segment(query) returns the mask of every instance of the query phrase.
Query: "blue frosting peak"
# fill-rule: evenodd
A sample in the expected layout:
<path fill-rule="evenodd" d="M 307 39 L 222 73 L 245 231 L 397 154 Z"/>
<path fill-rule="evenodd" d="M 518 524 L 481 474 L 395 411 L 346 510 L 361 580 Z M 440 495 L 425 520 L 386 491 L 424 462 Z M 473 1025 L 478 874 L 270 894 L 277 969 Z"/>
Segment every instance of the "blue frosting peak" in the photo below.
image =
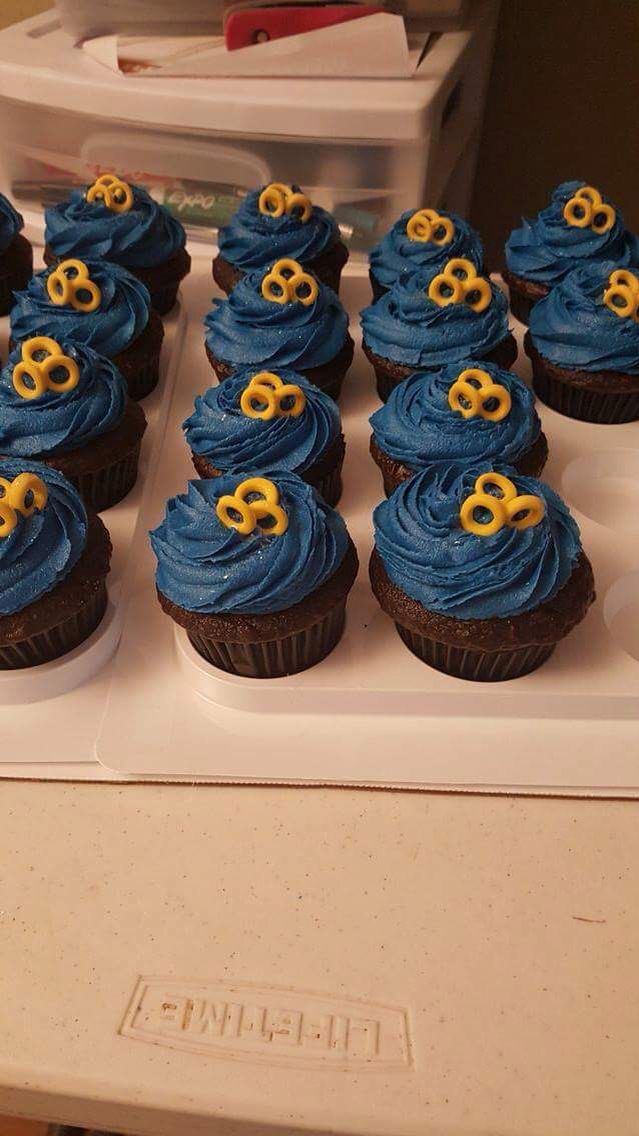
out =
<path fill-rule="evenodd" d="M 68 200 L 47 209 L 45 214 L 46 220 L 45 241 L 57 258 L 103 258 L 131 269 L 151 267 L 165 262 L 184 247 L 186 238 L 183 226 L 165 207 L 158 204 L 140 187 L 132 186 L 133 204 L 129 212 L 117 213 L 109 209 L 101 201 L 89 202 L 86 198 L 87 187 L 73 190 Z"/>
<path fill-rule="evenodd" d="M 196 398 L 194 412 L 183 424 L 188 444 L 193 452 L 207 457 L 218 470 L 242 469 L 249 465 L 303 472 L 316 462 L 340 434 L 340 415 L 336 402 L 295 371 L 281 370 L 277 374 L 285 384 L 297 384 L 306 397 L 305 408 L 299 416 L 277 416 L 269 420 L 247 417 L 240 408 L 241 395 L 256 372 L 256 367 L 236 372 L 222 383 Z"/>
<path fill-rule="evenodd" d="M 545 357 L 559 366 L 590 371 L 608 370 L 630 374 L 639 374 L 639 324 L 630 317 L 620 317 L 603 303 L 603 297 L 610 275 L 619 265 L 612 262 L 596 262 L 575 269 L 543 299 L 534 306 L 530 320 L 530 334 L 535 348 Z"/>
<path fill-rule="evenodd" d="M 452 240 L 446 245 L 440 246 L 432 242 L 415 241 L 409 237 L 406 231 L 407 223 L 416 211 L 412 209 L 403 213 L 370 253 L 370 267 L 377 282 L 388 289 L 399 280 L 405 280 L 416 271 L 425 268 L 439 272 L 450 258 L 466 258 L 473 262 L 479 273 L 482 269 L 484 256 L 483 245 L 477 232 L 464 220 L 454 213 L 439 211 L 441 216 L 453 221 L 455 231 Z"/>
<path fill-rule="evenodd" d="M 493 364 L 475 360 L 464 360 L 434 372 L 416 373 L 394 388 L 386 404 L 374 413 L 370 420 L 378 446 L 389 456 L 416 470 L 433 463 L 468 464 L 483 460 L 494 460 L 514 464 L 536 442 L 542 426 L 535 409 L 533 393 L 519 378 Z M 467 419 L 450 408 L 448 398 L 450 387 L 465 369 L 477 366 L 490 375 L 493 381 L 506 388 L 511 397 L 511 410 L 501 421 L 490 421 L 478 415 Z"/>
<path fill-rule="evenodd" d="M 22 217 L 15 209 L 11 203 L 4 195 L 0 194 L 0 254 L 5 252 L 13 241 L 18 233 L 24 228 L 24 222 Z"/>
<path fill-rule="evenodd" d="M 344 522 L 337 512 L 324 503 L 314 490 L 295 474 L 280 470 L 269 472 L 256 470 L 223 475 L 217 478 L 190 482 L 186 493 L 169 500 L 164 521 L 149 535 L 158 563 L 156 582 L 161 593 L 185 610 L 203 613 L 263 614 L 282 611 L 302 601 L 329 579 L 340 566 L 348 547 L 348 535 Z M 244 537 L 221 523 L 216 514 L 216 504 L 221 496 L 233 493 L 242 480 L 256 476 L 267 477 L 279 488 L 281 506 L 288 516 L 288 528 L 282 536 L 266 536 L 255 533 Z"/>
<path fill-rule="evenodd" d="M 545 483 L 518 474 L 509 467 L 483 464 L 467 468 L 432 466 L 400 485 L 390 498 L 378 506 L 374 513 L 376 547 L 391 581 L 427 609 L 460 619 L 509 618 L 535 609 L 553 598 L 569 579 L 581 551 L 579 529 L 564 503 Z M 520 530 L 505 526 L 492 536 L 477 536 L 460 528 L 459 513 L 463 501 L 473 492 L 477 476 L 486 471 L 503 473 L 513 481 L 519 494 L 533 494 L 545 499 L 546 514 L 539 524 Z"/>
<path fill-rule="evenodd" d="M 293 214 L 284 214 L 279 217 L 263 214 L 258 210 L 258 201 L 264 186 L 245 197 L 230 222 L 219 231 L 219 251 L 226 260 L 244 271 L 266 268 L 279 258 L 291 257 L 305 264 L 322 254 L 339 240 L 339 232 L 334 218 L 320 206 L 314 205 L 311 216 L 306 223 Z M 292 186 L 293 192 L 300 192 L 299 186 Z"/>
<path fill-rule="evenodd" d="M 507 267 L 514 274 L 542 284 L 553 285 L 565 277 L 567 273 L 586 260 L 614 260 L 620 268 L 639 264 L 639 239 L 625 229 L 622 216 L 615 205 L 616 218 L 612 228 L 606 233 L 598 234 L 589 226 L 581 228 L 568 224 L 563 215 L 564 206 L 575 193 L 586 185 L 582 180 L 565 181 L 554 190 L 550 203 L 534 220 L 522 219 L 522 225 L 510 234 L 505 249 Z M 604 196 L 604 203 L 614 204 Z"/>
<path fill-rule="evenodd" d="M 417 272 L 403 284 L 399 282 L 375 303 L 363 310 L 361 316 L 364 341 L 374 353 L 398 363 L 417 368 L 434 369 L 470 356 L 481 357 L 488 354 L 509 335 L 508 306 L 504 294 L 491 282 L 492 300 L 484 311 L 478 313 L 462 302 L 441 307 L 428 297 L 427 288 L 437 271 L 430 270 Z"/>
<path fill-rule="evenodd" d="M 68 341 L 60 343 L 61 353 L 76 361 L 80 374 L 78 385 L 67 393 L 49 389 L 35 399 L 25 399 L 15 390 L 12 379 L 14 367 L 21 361 L 21 348 L 14 349 L 0 375 L 0 453 L 22 456 L 46 455 L 77 449 L 114 428 L 123 416 L 126 403 L 126 388 L 120 373 L 114 364 L 88 347 Z"/>
<path fill-rule="evenodd" d="M 87 345 L 108 358 L 114 358 L 136 340 L 146 327 L 149 319 L 150 305 L 149 292 L 141 282 L 124 268 L 106 261 L 86 259 L 85 263 L 91 280 L 97 284 L 101 292 L 101 302 L 94 312 L 80 312 L 69 305 L 57 306 L 52 303 L 47 292 L 46 281 L 55 268 L 50 268 L 35 274 L 24 291 L 15 294 L 15 303 L 11 313 L 11 335 L 16 342 L 37 335 L 45 335 L 63 341 L 73 340 Z"/>
<path fill-rule="evenodd" d="M 205 319 L 207 345 L 214 357 L 237 367 L 256 366 L 260 369 L 288 368 L 305 371 L 328 362 L 336 357 L 345 344 L 348 328 L 348 316 L 333 290 L 318 281 L 318 297 L 308 306 L 298 302 L 277 303 L 263 298 L 261 288 L 264 272 L 254 272 L 242 278 L 227 299 L 217 299 Z"/>
<path fill-rule="evenodd" d="M 29 518 L 18 514 L 17 525 L 7 537 L 0 537 L 0 615 L 9 615 L 22 610 L 48 592 L 66 577 L 79 559 L 86 545 L 87 523 L 86 510 L 78 492 L 59 472 L 45 465 L 19 458 L 0 458 L 0 478 L 12 481 L 23 472 L 35 473 L 47 485 L 48 499 L 42 511 L 36 509 Z"/>

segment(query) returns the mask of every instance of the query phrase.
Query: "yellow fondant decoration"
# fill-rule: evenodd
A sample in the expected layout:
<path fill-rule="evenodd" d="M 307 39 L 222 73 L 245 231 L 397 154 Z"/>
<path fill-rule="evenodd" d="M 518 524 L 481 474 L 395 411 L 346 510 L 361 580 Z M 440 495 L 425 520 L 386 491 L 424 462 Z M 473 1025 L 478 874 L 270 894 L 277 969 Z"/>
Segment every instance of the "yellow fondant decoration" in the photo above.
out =
<path fill-rule="evenodd" d="M 130 186 L 114 174 L 104 174 L 97 178 L 86 194 L 86 200 L 90 202 L 100 202 L 113 212 L 118 213 L 128 212 L 133 204 L 133 193 Z"/>
<path fill-rule="evenodd" d="M 101 302 L 102 296 L 100 289 L 90 278 L 88 268 L 81 260 L 69 259 L 62 262 L 49 274 L 46 284 L 49 297 L 52 303 L 57 306 L 64 306 L 69 305 L 78 311 L 89 313 L 97 310 Z M 89 298 L 83 298 L 85 293 Z"/>
<path fill-rule="evenodd" d="M 240 400 L 240 408 L 247 417 L 261 419 L 266 421 L 276 417 L 299 417 L 306 405 L 306 396 L 297 384 L 286 384 L 277 376 L 270 372 L 262 372 L 255 375 L 242 393 Z"/>
<path fill-rule="evenodd" d="M 33 337 L 22 344 L 21 352 L 22 358 L 14 367 L 12 375 L 12 383 L 18 395 L 25 400 L 33 400 L 38 398 L 48 390 L 66 394 L 77 387 L 80 377 L 79 367 L 75 360 L 63 354 L 62 349 L 56 341 L 48 337 Z M 54 372 L 62 370 L 66 373 L 66 378 L 60 381 L 52 377 Z M 44 360 L 38 360 L 35 355 L 44 351 L 48 354 Z"/>
<path fill-rule="evenodd" d="M 606 233 L 613 227 L 616 219 L 616 212 L 613 207 L 603 202 L 602 194 L 594 187 L 588 185 L 580 188 L 566 203 L 563 210 L 563 217 L 570 226 L 581 228 L 589 227 L 599 235 Z"/>
<path fill-rule="evenodd" d="M 19 513 L 26 518 L 31 516 L 36 509 L 41 510 L 45 507 L 48 499 L 48 491 L 44 482 L 34 474 L 27 472 L 17 475 L 11 482 L 4 478 L 0 478 L 0 488 L 2 492 L 0 499 L 0 538 L 7 537 L 16 527 Z"/>
<path fill-rule="evenodd" d="M 295 214 L 301 223 L 306 223 L 311 218 L 313 207 L 309 198 L 304 194 L 283 183 L 274 182 L 265 187 L 260 194 L 258 201 L 258 209 L 262 214 L 277 218 L 285 214 Z"/>
<path fill-rule="evenodd" d="M 406 226 L 406 231 L 411 240 L 426 243 L 432 243 L 438 246 L 445 246 L 453 239 L 455 232 L 454 224 L 449 218 L 443 217 L 434 209 L 419 209 L 409 219 Z"/>
<path fill-rule="evenodd" d="M 616 315 L 622 318 L 631 318 L 639 324 L 639 276 L 627 269 L 617 269 L 610 274 L 607 287 L 604 292 L 603 300 L 605 305 Z"/>
<path fill-rule="evenodd" d="M 476 479 L 473 493 L 463 502 L 459 514 L 461 527 L 466 531 L 481 537 L 490 536 L 498 532 L 505 526 L 521 531 L 539 523 L 545 515 L 545 503 L 540 496 L 529 494 L 518 494 L 516 487 L 510 479 L 496 472 L 487 472 Z M 482 510 L 482 515 L 478 518 L 476 510 Z"/>
<path fill-rule="evenodd" d="M 319 293 L 318 285 L 314 277 L 304 271 L 299 263 L 289 258 L 283 258 L 276 263 L 263 279 L 261 287 L 262 296 L 268 301 L 283 304 L 290 302 L 301 302 L 304 306 L 308 306 L 316 300 Z"/>
<path fill-rule="evenodd" d="M 449 389 L 448 402 L 451 409 L 462 414 L 467 419 L 479 416 L 489 421 L 497 422 L 502 420 L 509 414 L 512 404 L 510 393 L 502 384 L 495 383 L 492 377 L 487 372 L 477 368 L 468 368 L 462 372 Z M 497 403 L 489 409 L 489 403 Z"/>
<path fill-rule="evenodd" d="M 443 271 L 435 276 L 431 281 L 428 288 L 428 297 L 441 307 L 451 304 L 464 303 L 477 313 L 483 312 L 491 303 L 492 295 L 489 281 L 478 274 L 472 262 L 463 258 L 453 258 L 447 262 Z"/>
<path fill-rule="evenodd" d="M 216 508 L 217 515 L 222 524 L 237 531 L 241 535 L 250 535 L 258 528 L 260 535 L 279 536 L 286 532 L 288 525 L 288 516 L 279 503 L 279 491 L 276 485 L 266 478 L 255 477 L 246 480 L 238 485 L 234 494 L 227 494 L 219 498 Z M 259 524 L 260 520 L 270 522 L 266 524 Z"/>

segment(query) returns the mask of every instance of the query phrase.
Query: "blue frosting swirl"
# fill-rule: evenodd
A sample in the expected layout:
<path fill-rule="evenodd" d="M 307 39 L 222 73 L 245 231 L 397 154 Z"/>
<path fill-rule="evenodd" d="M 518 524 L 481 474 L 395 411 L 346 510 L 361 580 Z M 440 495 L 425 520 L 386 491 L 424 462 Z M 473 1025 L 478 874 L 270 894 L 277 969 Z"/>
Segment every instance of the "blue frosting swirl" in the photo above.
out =
<path fill-rule="evenodd" d="M 129 212 L 115 213 L 100 202 L 87 202 L 86 188 L 72 190 L 68 200 L 45 209 L 45 241 L 57 258 L 103 258 L 130 269 L 151 267 L 164 263 L 184 247 L 186 238 L 183 226 L 167 209 L 154 201 L 146 191 L 139 187 L 132 186 L 133 204 Z"/>
<path fill-rule="evenodd" d="M 413 241 L 406 232 L 406 225 L 416 211 L 412 209 L 403 213 L 370 253 L 369 260 L 371 269 L 377 282 L 389 290 L 397 280 L 405 280 L 416 271 L 425 268 L 437 272 L 441 271 L 449 259 L 460 257 L 470 259 L 481 273 L 484 257 L 484 249 L 479 235 L 465 220 L 453 213 L 440 211 L 440 216 L 448 218 L 453 222 L 455 230 L 452 240 L 445 246 L 439 246 L 432 242 Z"/>
<path fill-rule="evenodd" d="M 0 458 L 0 478 L 11 481 L 24 472 L 34 473 L 47 485 L 48 499 L 43 511 L 36 510 L 29 518 L 18 514 L 17 525 L 7 537 L 0 537 L 0 615 L 9 615 L 22 610 L 48 592 L 66 577 L 79 559 L 86 545 L 87 525 L 87 514 L 79 493 L 59 472 L 47 466 L 19 458 Z"/>
<path fill-rule="evenodd" d="M 507 618 L 533 610 L 554 597 L 570 577 L 581 550 L 579 528 L 559 496 L 543 482 L 517 474 L 510 467 L 481 464 L 474 467 L 432 466 L 400 485 L 390 498 L 375 508 L 374 517 L 376 547 L 390 580 L 426 609 L 460 619 Z M 541 523 L 520 531 L 506 526 L 491 536 L 478 536 L 463 530 L 459 522 L 460 505 L 474 490 L 476 478 L 484 471 L 502 472 L 514 482 L 520 494 L 533 494 L 544 498 L 546 511 Z"/>
<path fill-rule="evenodd" d="M 475 312 L 465 303 L 450 304 L 442 308 L 427 296 L 428 286 L 436 271 L 417 272 L 404 284 L 397 282 L 390 291 L 361 312 L 361 319 L 364 342 L 374 353 L 407 366 L 434 369 L 470 356 L 483 357 L 508 336 L 508 302 L 502 292 L 491 282 L 492 301 L 482 313 Z"/>
<path fill-rule="evenodd" d="M 124 268 L 106 261 L 84 260 L 91 280 L 99 286 L 102 296 L 99 307 L 93 312 L 76 311 L 71 305 L 57 306 L 52 303 L 47 293 L 46 282 L 54 267 L 35 274 L 24 291 L 15 293 L 15 303 L 10 316 L 12 337 L 16 342 L 37 335 L 47 335 L 59 340 L 73 340 L 87 345 L 108 358 L 114 358 L 136 340 L 148 324 L 150 309 L 150 297 L 146 286 Z"/>
<path fill-rule="evenodd" d="M 17 393 L 12 382 L 13 369 L 21 358 L 21 347 L 14 349 L 0 375 L 0 453 L 22 456 L 46 455 L 77 449 L 114 428 L 122 418 L 126 403 L 126 388 L 119 371 L 113 363 L 85 346 L 70 341 L 60 344 L 62 352 L 78 364 L 80 375 L 78 386 L 66 393 L 49 389 L 36 399 L 26 400 Z"/>
<path fill-rule="evenodd" d="M 573 271 L 542 300 L 535 304 L 530 318 L 530 333 L 535 348 L 545 357 L 559 366 L 590 371 L 610 370 L 630 374 L 639 374 L 639 324 L 629 317 L 619 317 L 604 304 L 603 297 L 610 273 L 619 265 L 605 262 L 586 265 Z"/>
<path fill-rule="evenodd" d="M 266 300 L 261 293 L 263 274 L 255 272 L 242 278 L 227 299 L 215 299 L 213 307 L 205 318 L 206 341 L 210 351 L 218 359 L 238 367 L 255 365 L 260 369 L 288 368 L 306 370 L 324 364 L 336 357 L 345 344 L 348 328 L 348 316 L 333 290 L 318 281 L 318 296 L 309 306 L 298 302 L 278 303 Z"/>
<path fill-rule="evenodd" d="M 284 214 L 278 218 L 263 214 L 258 209 L 259 197 L 264 186 L 245 197 L 229 223 L 220 230 L 218 244 L 220 253 L 226 260 L 244 271 L 267 268 L 278 258 L 291 257 L 304 264 L 317 257 L 335 244 L 339 239 L 339 231 L 333 216 L 320 206 L 314 205 L 310 219 L 304 223 L 294 214 Z M 293 192 L 300 192 L 299 186 L 292 186 Z"/>
<path fill-rule="evenodd" d="M 506 265 L 512 273 L 538 283 L 552 285 L 563 279 L 566 274 L 585 260 L 614 260 L 620 268 L 639 264 L 639 239 L 625 229 L 621 213 L 616 209 L 616 221 L 607 233 L 597 234 L 589 227 L 581 228 L 569 225 L 563 216 L 563 209 L 568 200 L 587 183 L 577 180 L 562 182 L 553 192 L 549 206 L 542 210 L 534 220 L 522 219 L 522 225 L 511 233 L 505 247 Z M 605 196 L 605 203 L 612 204 Z"/>
<path fill-rule="evenodd" d="M 15 209 L 11 203 L 4 195 L 0 194 L 0 254 L 5 252 L 13 241 L 18 233 L 24 228 L 24 221 L 22 216 Z"/>
<path fill-rule="evenodd" d="M 465 360 L 435 372 L 417 372 L 393 389 L 387 403 L 373 414 L 370 421 L 378 445 L 386 454 L 413 469 L 420 469 L 433 463 L 466 464 L 492 459 L 513 464 L 535 443 L 542 429 L 534 404 L 534 394 L 519 378 L 493 364 L 475 360 Z M 480 367 L 509 392 L 511 397 L 511 410 L 502 421 L 490 421 L 478 416 L 467 419 L 450 408 L 448 398 L 449 389 L 462 371 L 471 367 Z"/>
<path fill-rule="evenodd" d="M 183 424 L 187 442 L 193 452 L 208 457 L 216 468 L 224 471 L 243 468 L 248 465 L 302 472 L 315 463 L 339 435 L 341 428 L 340 416 L 336 402 L 295 371 L 282 370 L 277 373 L 285 384 L 296 383 L 306 396 L 306 407 L 298 417 L 277 417 L 267 420 L 247 417 L 240 408 L 240 397 L 257 370 L 252 368 L 236 372 L 228 379 L 195 399 L 195 410 Z"/>
<path fill-rule="evenodd" d="M 269 472 L 256 470 L 223 475 L 217 478 L 190 482 L 187 492 L 169 500 L 164 521 L 149 535 L 158 563 L 156 582 L 161 593 L 187 611 L 205 613 L 263 614 L 283 611 L 300 602 L 320 587 L 340 566 L 348 547 L 348 535 L 344 522 L 337 512 L 324 503 L 314 490 L 295 474 L 280 470 Z M 232 493 L 243 480 L 254 476 L 269 477 L 279 488 L 281 505 L 289 517 L 288 529 L 281 537 L 271 537 L 255 534 L 246 537 L 223 525 L 216 516 L 216 503 L 221 496 Z"/>

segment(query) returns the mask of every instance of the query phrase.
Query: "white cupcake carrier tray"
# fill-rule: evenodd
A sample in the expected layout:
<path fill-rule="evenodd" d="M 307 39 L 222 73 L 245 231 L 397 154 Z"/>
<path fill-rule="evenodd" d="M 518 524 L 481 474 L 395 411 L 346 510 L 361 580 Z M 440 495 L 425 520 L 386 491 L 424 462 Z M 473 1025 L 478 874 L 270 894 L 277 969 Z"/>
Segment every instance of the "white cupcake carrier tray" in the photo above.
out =
<path fill-rule="evenodd" d="M 544 477 L 565 497 L 579 522 L 596 577 L 597 601 L 583 622 L 540 670 L 523 678 L 497 684 L 476 684 L 439 674 L 411 655 L 377 605 L 368 586 L 367 566 L 372 540 L 371 511 L 382 495 L 381 476 L 369 456 L 369 415 L 378 404 L 371 368 L 358 349 L 341 403 L 347 447 L 341 508 L 360 554 L 361 572 L 349 600 L 346 632 L 337 649 L 323 663 L 301 674 L 274 680 L 245 680 L 215 670 L 197 655 L 185 634 L 158 608 L 153 585 L 154 562 L 146 534 L 162 518 L 166 499 L 182 490 L 194 473 L 180 427 L 198 393 L 215 381 L 203 351 L 202 319 L 214 290 L 208 257 L 195 256 L 193 273 L 183 288 L 182 313 L 169 321 L 161 390 L 144 403 L 150 418 L 139 485 L 131 496 L 104 516 L 116 545 L 109 616 L 94 637 L 65 661 L 29 672 L 0 675 L 0 774 L 15 776 L 129 780 L 149 778 L 235 782 L 376 785 L 402 788 L 594 795 L 639 796 L 639 424 L 604 426 L 575 422 L 539 406 L 551 452 Z M 364 277 L 347 277 L 342 290 L 357 330 L 356 314 L 369 295 Z M 521 355 L 515 370 L 529 378 L 529 362 Z"/>

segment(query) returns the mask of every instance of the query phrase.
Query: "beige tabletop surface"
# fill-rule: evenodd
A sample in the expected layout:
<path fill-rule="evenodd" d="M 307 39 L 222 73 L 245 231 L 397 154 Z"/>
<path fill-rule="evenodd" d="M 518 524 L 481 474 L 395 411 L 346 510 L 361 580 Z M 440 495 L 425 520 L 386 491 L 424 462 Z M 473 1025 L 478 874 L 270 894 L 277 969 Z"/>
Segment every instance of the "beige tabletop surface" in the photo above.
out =
<path fill-rule="evenodd" d="M 0 788 L 0 1111 L 145 1133 L 282 1134 L 302 1131 L 437 1136 L 629 1136 L 639 1133 L 638 1021 L 639 807 L 636 803 L 482 797 L 358 791 L 155 785 L 111 786 L 4 782 Z"/>

